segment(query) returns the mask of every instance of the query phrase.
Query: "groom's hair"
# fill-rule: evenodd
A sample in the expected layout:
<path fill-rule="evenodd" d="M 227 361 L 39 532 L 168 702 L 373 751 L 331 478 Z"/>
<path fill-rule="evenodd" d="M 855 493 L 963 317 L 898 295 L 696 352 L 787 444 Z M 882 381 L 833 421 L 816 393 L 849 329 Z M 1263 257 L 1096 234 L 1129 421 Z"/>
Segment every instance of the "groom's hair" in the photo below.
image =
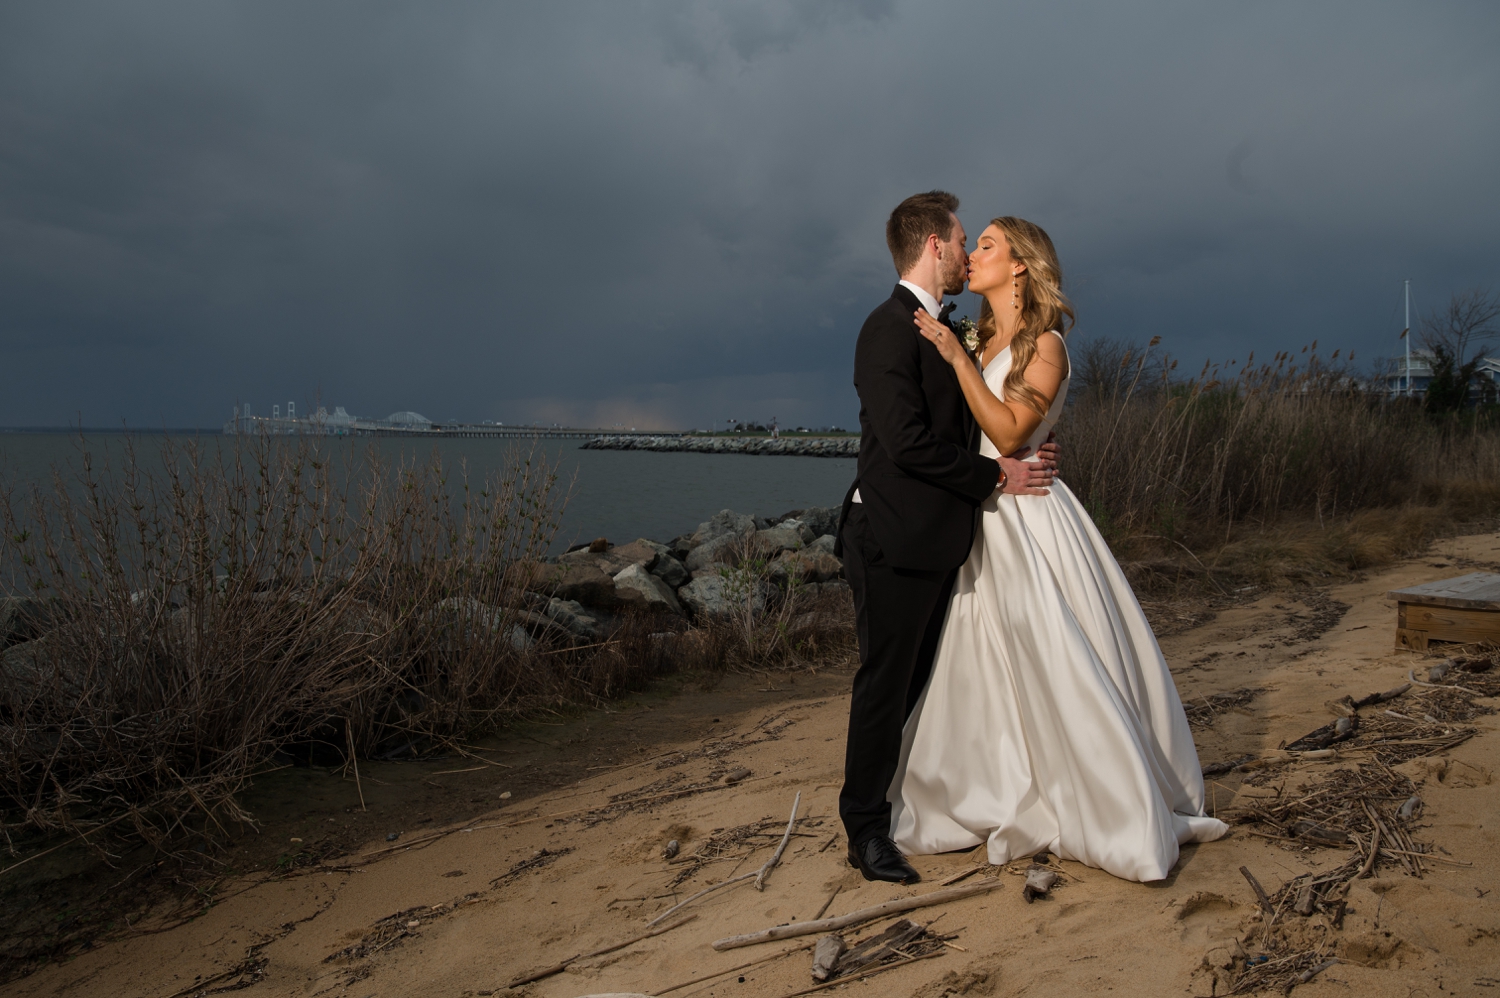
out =
<path fill-rule="evenodd" d="M 928 236 L 934 234 L 944 241 L 950 238 L 959 201 L 955 195 L 944 191 L 936 190 L 907 197 L 892 212 L 887 222 L 886 239 L 898 274 L 905 274 L 918 262 Z"/>

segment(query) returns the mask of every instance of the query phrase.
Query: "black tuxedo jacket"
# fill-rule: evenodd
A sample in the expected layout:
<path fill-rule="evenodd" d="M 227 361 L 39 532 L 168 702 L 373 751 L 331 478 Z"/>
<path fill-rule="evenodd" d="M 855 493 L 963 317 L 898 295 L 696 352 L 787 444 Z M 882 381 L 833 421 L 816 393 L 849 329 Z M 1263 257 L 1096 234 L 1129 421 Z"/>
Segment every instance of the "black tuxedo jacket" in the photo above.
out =
<path fill-rule="evenodd" d="M 976 454 L 980 431 L 966 403 L 954 371 L 915 326 L 913 313 L 922 306 L 916 296 L 898 283 L 891 296 L 867 317 L 856 345 L 854 381 L 861 403 L 860 419 L 862 435 L 855 480 L 844 500 L 842 519 L 847 519 L 855 489 L 859 491 L 867 522 L 886 564 L 896 568 L 946 571 L 964 563 L 972 544 L 981 505 L 998 485 L 1000 470 L 996 460 Z"/>

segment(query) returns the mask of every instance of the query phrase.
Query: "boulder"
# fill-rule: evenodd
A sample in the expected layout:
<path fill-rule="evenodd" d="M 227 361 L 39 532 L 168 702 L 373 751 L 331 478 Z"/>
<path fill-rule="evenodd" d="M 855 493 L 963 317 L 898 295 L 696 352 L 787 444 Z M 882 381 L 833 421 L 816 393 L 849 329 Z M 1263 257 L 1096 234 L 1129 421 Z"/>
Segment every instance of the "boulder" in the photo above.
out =
<path fill-rule="evenodd" d="M 756 548 L 768 557 L 777 555 L 784 551 L 794 551 L 804 547 L 804 540 L 796 526 L 788 527 L 783 524 L 773 528 L 758 530 L 754 536 Z"/>
<path fill-rule="evenodd" d="M 684 564 L 687 571 L 695 575 L 701 571 L 708 570 L 719 563 L 731 561 L 734 553 L 745 544 L 744 536 L 735 534 L 722 534 L 693 548 Z"/>
<path fill-rule="evenodd" d="M 672 539 L 666 546 L 672 555 L 681 561 L 686 559 L 692 547 L 692 534 L 684 534 Z"/>
<path fill-rule="evenodd" d="M 691 576 L 684 564 L 671 554 L 665 554 L 660 556 L 654 565 L 650 567 L 650 571 L 674 590 L 685 584 L 690 580 Z"/>
<path fill-rule="evenodd" d="M 806 547 L 809 552 L 816 551 L 824 553 L 830 556 L 834 556 L 835 542 L 834 535 L 826 534 L 818 537 Z"/>
<path fill-rule="evenodd" d="M 690 545 L 694 548 L 725 536 L 746 537 L 755 532 L 756 526 L 754 518 L 748 515 L 736 514 L 732 510 L 724 509 L 699 526 L 690 539 Z"/>
<path fill-rule="evenodd" d="M 571 551 L 558 557 L 558 564 L 594 566 L 612 577 L 631 564 L 639 564 L 649 571 L 661 556 L 656 547 L 663 547 L 641 539 L 625 545 L 613 546 L 603 553 L 585 549 Z"/>
<path fill-rule="evenodd" d="M 613 578 L 618 593 L 627 590 L 639 592 L 645 599 L 649 607 L 668 611 L 679 616 L 683 614 L 683 610 L 674 593 L 661 579 L 650 573 L 637 563 L 626 567 Z"/>
<path fill-rule="evenodd" d="M 706 574 L 695 578 L 680 590 L 678 595 L 696 619 L 724 617 L 743 612 L 748 600 L 755 613 L 764 610 L 768 593 L 766 584 L 753 580 L 748 587 L 743 583 L 733 582 L 723 574 Z"/>
<path fill-rule="evenodd" d="M 794 575 L 804 583 L 821 583 L 838 578 L 842 574 L 843 566 L 839 559 L 826 552 L 810 548 L 802 551 L 786 551 L 768 565 L 768 575 L 775 582 L 783 584 Z"/>
<path fill-rule="evenodd" d="M 600 625 L 598 619 L 587 612 L 580 602 L 552 597 L 549 601 L 541 606 L 541 612 L 573 636 L 584 641 L 591 642 L 597 639 Z"/>
<path fill-rule="evenodd" d="M 536 643 L 534 638 L 524 627 L 517 625 L 510 628 L 508 635 L 508 640 L 512 650 L 518 653 L 523 653 L 531 649 Z"/>
<path fill-rule="evenodd" d="M 790 516 L 777 523 L 778 528 L 796 531 L 803 545 L 813 542 L 816 537 L 811 528 L 795 516 Z"/>
<path fill-rule="evenodd" d="M 797 517 L 800 522 L 808 527 L 815 537 L 819 537 L 836 534 L 841 507 L 812 507 L 802 510 Z"/>
<path fill-rule="evenodd" d="M 39 637 L 52 627 L 52 612 L 45 601 L 31 597 L 0 597 L 0 649 L 12 644 L 33 640 Z"/>
<path fill-rule="evenodd" d="M 571 600 L 590 607 L 611 608 L 619 604 L 612 576 L 604 571 L 597 562 L 561 562 L 556 565 L 544 566 L 545 570 L 539 573 L 531 586 L 533 590 L 564 600 Z"/>

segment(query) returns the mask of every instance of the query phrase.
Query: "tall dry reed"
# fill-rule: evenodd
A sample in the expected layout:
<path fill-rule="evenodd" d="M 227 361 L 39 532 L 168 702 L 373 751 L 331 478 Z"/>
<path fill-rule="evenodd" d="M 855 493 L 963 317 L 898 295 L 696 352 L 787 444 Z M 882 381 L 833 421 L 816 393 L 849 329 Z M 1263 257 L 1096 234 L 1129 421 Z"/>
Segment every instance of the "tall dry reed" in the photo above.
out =
<path fill-rule="evenodd" d="M 10 633 L 0 669 L 0 800 L 5 834 L 64 831 L 81 835 L 120 823 L 149 842 L 163 846 L 185 829 L 216 839 L 231 823 L 251 820 L 236 799 L 254 773 L 281 751 L 378 752 L 406 740 L 460 735 L 532 705 L 577 696 L 611 682 L 528 606 L 538 600 L 526 588 L 557 527 L 562 498 L 555 468 L 538 450 L 515 452 L 505 466 L 479 483 L 437 461 L 390 464 L 312 439 L 239 438 L 220 445 L 166 443 L 161 473 L 147 473 L 128 444 L 121 461 L 102 465 L 86 449 L 74 474 L 56 473 L 50 486 L 0 487 L 0 577 Z"/>
<path fill-rule="evenodd" d="M 1075 348 L 1072 402 L 1058 427 L 1065 454 L 1062 475 L 1113 545 L 1128 548 L 1134 540 L 1163 540 L 1201 550 L 1226 543 L 1242 528 L 1265 529 L 1297 519 L 1325 525 L 1368 511 L 1424 506 L 1460 521 L 1491 517 L 1500 511 L 1500 423 L 1482 411 L 1433 419 L 1416 402 L 1394 401 L 1365 390 L 1347 368 L 1317 359 L 1316 344 L 1303 355 L 1279 354 L 1271 365 L 1207 367 L 1195 378 L 1177 378 L 1174 362 L 1152 349 L 1131 349 L 1105 341 Z"/>

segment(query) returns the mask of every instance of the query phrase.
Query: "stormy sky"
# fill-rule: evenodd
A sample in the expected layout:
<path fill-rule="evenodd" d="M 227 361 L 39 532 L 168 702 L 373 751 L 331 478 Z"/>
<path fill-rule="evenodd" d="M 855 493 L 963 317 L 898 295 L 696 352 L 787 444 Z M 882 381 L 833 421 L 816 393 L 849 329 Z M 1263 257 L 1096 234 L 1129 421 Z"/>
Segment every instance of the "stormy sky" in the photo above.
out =
<path fill-rule="evenodd" d="M 1500 285 L 1500 9 L 1491 3 L 1003 3 L 885 0 L 539 3 L 48 2 L 0 6 L 0 425 L 217 426 L 237 402 L 341 405 L 366 417 L 412 408 L 433 418 L 678 428 L 777 416 L 783 425 L 853 424 L 858 409 L 849 373 L 857 327 L 895 280 L 883 239 L 884 217 L 902 196 L 938 186 L 958 193 L 971 237 L 995 214 L 1023 215 L 1053 234 L 1080 317 L 1076 336 L 1140 340 L 1156 335 L 1188 365 L 1305 345 L 1357 349 L 1360 361 L 1398 351 L 1403 277 L 1425 309 L 1468 287 Z"/>

